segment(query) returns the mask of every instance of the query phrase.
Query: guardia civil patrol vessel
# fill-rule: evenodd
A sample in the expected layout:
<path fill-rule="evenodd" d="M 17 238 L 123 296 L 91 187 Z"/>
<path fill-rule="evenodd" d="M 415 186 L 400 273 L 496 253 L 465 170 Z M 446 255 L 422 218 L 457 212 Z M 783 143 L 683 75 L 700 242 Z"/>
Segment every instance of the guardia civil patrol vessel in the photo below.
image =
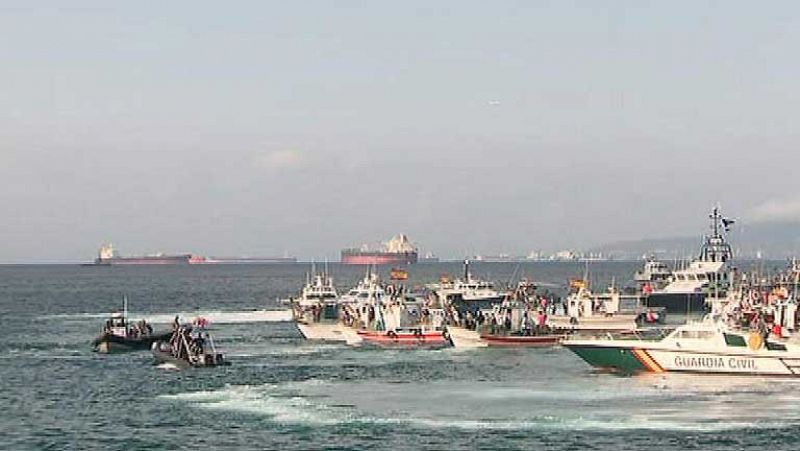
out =
<path fill-rule="evenodd" d="M 711 294 L 715 294 L 720 290 L 725 290 L 729 284 L 728 275 L 733 254 L 732 248 L 726 240 L 725 234 L 734 222 L 734 220 L 723 217 L 719 210 L 716 206 L 709 217 L 711 224 L 711 234 L 704 237 L 699 256 L 689 263 L 687 267 L 673 271 L 665 285 L 659 288 L 654 288 L 650 281 L 643 284 L 643 293 L 646 298 L 646 304 L 651 307 L 664 307 L 670 313 L 703 313 L 707 311 L 706 298 Z"/>
<path fill-rule="evenodd" d="M 732 322 L 717 314 L 706 316 L 703 320 L 682 325 L 661 340 L 600 338 L 590 339 L 566 339 L 562 344 L 591 365 L 603 369 L 624 373 L 652 372 L 656 373 L 675 372 L 777 376 L 800 376 L 800 348 L 799 344 L 769 334 L 763 329 L 754 328 L 746 329 L 734 327 Z"/>

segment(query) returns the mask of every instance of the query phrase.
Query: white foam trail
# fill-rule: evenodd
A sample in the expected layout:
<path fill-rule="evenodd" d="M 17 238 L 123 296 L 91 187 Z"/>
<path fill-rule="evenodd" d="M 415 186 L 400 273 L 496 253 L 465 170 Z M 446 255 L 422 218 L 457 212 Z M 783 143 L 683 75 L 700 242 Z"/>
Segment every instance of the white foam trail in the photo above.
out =
<path fill-rule="evenodd" d="M 770 421 L 754 422 L 750 415 L 732 415 L 728 412 L 706 412 L 702 415 L 690 415 L 685 412 L 675 415 L 668 412 L 653 412 L 647 409 L 647 413 L 631 414 L 623 409 L 620 413 L 601 412 L 602 416 L 561 417 L 554 414 L 517 419 L 513 418 L 479 419 L 452 417 L 445 415 L 433 416 L 398 414 L 390 410 L 384 414 L 361 414 L 354 405 L 341 406 L 324 404 L 319 400 L 327 398 L 301 396 L 304 383 L 255 386 L 230 386 L 220 390 L 193 392 L 161 396 L 162 399 L 191 403 L 208 410 L 231 411 L 269 417 L 276 422 L 309 425 L 371 424 L 394 425 L 433 429 L 450 428 L 469 430 L 540 430 L 545 429 L 566 430 L 667 430 L 703 432 L 733 430 L 743 428 L 770 428 L 779 425 L 793 425 L 800 424 L 796 418 L 764 418 Z M 312 381 L 313 385 L 326 384 L 319 381 Z M 331 390 L 347 389 L 341 386 Z"/>
<path fill-rule="evenodd" d="M 165 313 L 141 313 L 133 312 L 129 313 L 129 317 L 136 320 L 144 319 L 153 324 L 167 324 L 172 322 L 177 314 L 181 321 L 191 321 L 196 318 L 201 317 L 207 319 L 211 323 L 226 324 L 264 322 L 284 322 L 293 321 L 291 308 L 282 310 L 261 310 L 239 311 L 221 311 L 203 310 L 191 312 Z M 63 314 L 45 315 L 38 318 L 40 320 L 75 320 L 104 319 L 109 317 L 110 313 L 76 313 L 74 314 Z"/>
<path fill-rule="evenodd" d="M 178 371 L 181 369 L 180 368 L 172 363 L 166 362 L 158 365 L 157 366 L 158 369 L 166 370 L 171 371 Z"/>
<path fill-rule="evenodd" d="M 248 347 L 240 352 L 234 352 L 228 353 L 229 356 L 242 357 L 284 356 L 303 355 L 310 355 L 317 354 L 332 350 L 342 350 L 345 345 L 331 344 L 313 344 L 315 345 L 282 346 L 275 348 L 270 348 L 266 349 L 258 348 L 260 352 L 256 352 Z"/>
<path fill-rule="evenodd" d="M 76 313 L 74 314 L 58 314 L 44 315 L 37 318 L 39 320 L 72 320 L 91 319 L 104 318 L 104 319 L 109 317 L 109 313 Z"/>
<path fill-rule="evenodd" d="M 291 309 L 285 309 L 283 310 L 263 310 L 241 311 L 206 311 L 182 312 L 175 314 L 165 313 L 141 314 L 141 317 L 149 322 L 156 324 L 160 324 L 171 323 L 177 314 L 181 321 L 190 321 L 196 318 L 201 317 L 206 319 L 212 324 L 254 323 L 255 322 L 285 322 L 292 321 L 293 318 Z"/>

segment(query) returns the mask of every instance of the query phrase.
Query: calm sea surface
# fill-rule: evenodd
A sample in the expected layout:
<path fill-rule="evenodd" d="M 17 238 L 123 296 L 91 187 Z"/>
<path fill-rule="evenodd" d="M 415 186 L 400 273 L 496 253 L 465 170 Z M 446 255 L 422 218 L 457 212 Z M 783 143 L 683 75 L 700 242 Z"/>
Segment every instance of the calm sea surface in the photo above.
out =
<path fill-rule="evenodd" d="M 2 266 L 0 274 L 0 449 L 196 450 L 261 449 L 290 450 L 333 449 L 494 449 L 581 450 L 700 449 L 800 449 L 800 383 L 792 380 L 664 375 L 625 377 L 597 373 L 565 349 L 515 349 L 391 351 L 304 342 L 293 323 L 280 321 L 280 314 L 255 310 L 280 308 L 275 299 L 296 293 L 302 283 L 308 265 L 123 267 L 39 266 Z M 231 367 L 175 371 L 156 366 L 148 352 L 113 355 L 94 354 L 89 347 L 109 311 L 119 307 L 124 294 L 130 298 L 131 317 L 168 321 L 178 312 L 187 320 L 199 314 L 210 318 L 217 346 L 228 354 Z M 514 277 L 526 276 L 553 286 L 563 286 L 568 278 L 583 274 L 582 264 L 485 264 L 474 264 L 476 275 L 504 284 Z M 630 263 L 597 263 L 589 267 L 596 284 L 629 280 L 637 265 Z M 411 284 L 435 281 L 441 273 L 459 274 L 459 264 L 428 264 L 410 267 Z M 361 268 L 331 265 L 337 286 L 344 291 L 364 275 Z"/>

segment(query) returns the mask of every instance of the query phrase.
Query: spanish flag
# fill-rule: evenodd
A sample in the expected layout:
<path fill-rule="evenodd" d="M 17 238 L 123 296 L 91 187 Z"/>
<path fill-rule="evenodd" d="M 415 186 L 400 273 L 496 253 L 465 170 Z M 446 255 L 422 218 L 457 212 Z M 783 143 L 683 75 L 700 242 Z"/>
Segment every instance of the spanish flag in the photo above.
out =
<path fill-rule="evenodd" d="M 587 284 L 585 280 L 575 278 L 570 280 L 570 287 L 573 288 L 577 289 L 586 288 Z"/>
<path fill-rule="evenodd" d="M 390 275 L 391 280 L 407 280 L 408 278 L 408 274 L 407 270 L 398 268 L 392 268 L 391 271 L 391 277 Z"/>

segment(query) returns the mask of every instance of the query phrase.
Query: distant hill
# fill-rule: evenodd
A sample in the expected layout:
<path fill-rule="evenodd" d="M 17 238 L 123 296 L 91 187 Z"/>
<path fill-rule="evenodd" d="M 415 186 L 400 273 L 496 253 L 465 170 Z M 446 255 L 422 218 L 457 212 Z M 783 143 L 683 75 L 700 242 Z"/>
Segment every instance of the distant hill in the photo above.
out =
<path fill-rule="evenodd" d="M 769 259 L 782 259 L 795 256 L 800 257 L 800 222 L 773 222 L 750 224 L 741 226 L 737 224 L 728 235 L 728 239 L 732 246 L 737 257 L 744 258 L 756 258 L 760 252 L 762 258 Z M 661 258 L 685 258 L 697 256 L 701 242 L 702 236 L 698 235 L 693 237 L 677 237 L 629 240 L 614 242 L 593 248 L 589 252 L 600 252 L 604 255 L 619 259 L 637 259 L 645 255 L 655 253 Z"/>

